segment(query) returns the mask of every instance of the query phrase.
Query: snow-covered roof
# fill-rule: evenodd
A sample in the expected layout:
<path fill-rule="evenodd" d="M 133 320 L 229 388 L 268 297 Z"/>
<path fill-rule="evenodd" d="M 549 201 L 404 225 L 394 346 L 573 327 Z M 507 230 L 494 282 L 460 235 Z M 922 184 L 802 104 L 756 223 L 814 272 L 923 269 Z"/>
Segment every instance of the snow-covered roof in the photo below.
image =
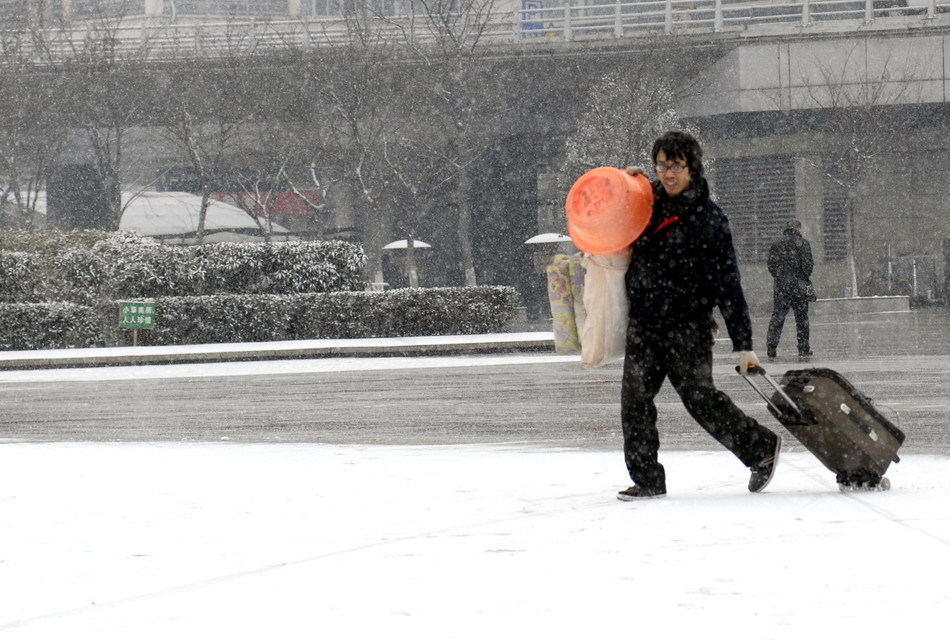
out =
<path fill-rule="evenodd" d="M 123 192 L 123 202 L 126 206 L 119 226 L 120 230 L 132 231 L 140 235 L 165 239 L 179 238 L 185 242 L 196 234 L 202 197 L 184 192 L 146 192 Z M 248 240 L 258 239 L 259 229 L 254 220 L 241 208 L 212 198 L 207 211 L 205 225 L 205 240 L 209 242 Z M 36 212 L 46 215 L 46 192 L 40 192 L 36 199 Z M 282 225 L 272 224 L 273 232 L 283 237 L 291 231 Z"/>
<path fill-rule="evenodd" d="M 123 196 L 123 202 L 127 204 L 120 223 L 120 230 L 133 231 L 143 236 L 164 237 L 193 235 L 197 230 L 201 201 L 200 196 L 182 192 L 145 192 L 138 194 L 126 192 Z M 258 227 L 254 220 L 243 210 L 235 206 L 213 199 L 208 206 L 205 224 L 205 232 L 212 233 L 222 231 L 257 233 Z M 285 227 L 275 224 L 272 229 L 278 233 L 285 234 L 290 232 Z"/>

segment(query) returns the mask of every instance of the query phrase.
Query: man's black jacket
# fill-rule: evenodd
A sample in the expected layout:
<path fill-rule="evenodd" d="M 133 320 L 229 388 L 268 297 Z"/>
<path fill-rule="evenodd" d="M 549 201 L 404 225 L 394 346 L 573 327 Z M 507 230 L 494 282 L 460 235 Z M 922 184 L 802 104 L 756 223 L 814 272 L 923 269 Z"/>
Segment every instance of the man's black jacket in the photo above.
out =
<path fill-rule="evenodd" d="M 647 228 L 632 245 L 633 254 L 626 278 L 631 318 L 650 331 L 709 330 L 713 307 L 719 306 L 735 351 L 752 350 L 752 331 L 748 308 L 743 292 L 728 220 L 719 207 L 710 200 L 707 181 L 700 176 L 686 192 L 671 199 L 657 181 L 653 183 L 655 198 L 653 214 Z"/>
<path fill-rule="evenodd" d="M 813 259 L 810 245 L 795 228 L 784 229 L 782 238 L 770 246 L 768 261 L 768 269 L 774 280 L 775 294 L 791 300 L 804 297 L 802 286 L 803 282 L 809 281 L 813 270 Z"/>

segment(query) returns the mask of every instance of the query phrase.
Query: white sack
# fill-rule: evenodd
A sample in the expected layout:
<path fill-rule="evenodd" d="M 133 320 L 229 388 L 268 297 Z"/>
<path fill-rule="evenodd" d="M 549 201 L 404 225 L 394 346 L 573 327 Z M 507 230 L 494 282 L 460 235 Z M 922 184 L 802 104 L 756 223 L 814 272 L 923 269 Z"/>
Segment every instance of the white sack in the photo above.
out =
<path fill-rule="evenodd" d="M 585 254 L 582 263 L 586 270 L 584 285 L 583 300 L 586 316 L 581 336 L 581 367 L 585 369 L 603 365 L 624 357 L 629 305 L 625 285 L 625 274 L 630 262 L 632 251 L 628 248 L 616 253 L 597 256 Z"/>

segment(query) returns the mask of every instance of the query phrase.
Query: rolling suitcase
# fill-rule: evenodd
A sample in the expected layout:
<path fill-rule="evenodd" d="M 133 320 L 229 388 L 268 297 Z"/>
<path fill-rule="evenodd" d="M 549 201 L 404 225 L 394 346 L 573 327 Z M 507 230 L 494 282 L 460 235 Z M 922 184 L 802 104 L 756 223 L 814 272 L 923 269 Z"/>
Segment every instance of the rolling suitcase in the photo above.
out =
<path fill-rule="evenodd" d="M 883 476 L 891 462 L 900 462 L 897 452 L 906 437 L 900 429 L 877 411 L 872 402 L 839 373 L 825 368 L 794 370 L 786 372 L 778 384 L 760 367 L 755 367 L 752 372 L 761 376 L 775 391 L 770 397 L 751 376 L 744 376 L 750 385 L 766 400 L 769 410 L 786 428 L 797 439 L 829 469 L 834 471 L 840 490 L 887 490 L 891 483 Z"/>

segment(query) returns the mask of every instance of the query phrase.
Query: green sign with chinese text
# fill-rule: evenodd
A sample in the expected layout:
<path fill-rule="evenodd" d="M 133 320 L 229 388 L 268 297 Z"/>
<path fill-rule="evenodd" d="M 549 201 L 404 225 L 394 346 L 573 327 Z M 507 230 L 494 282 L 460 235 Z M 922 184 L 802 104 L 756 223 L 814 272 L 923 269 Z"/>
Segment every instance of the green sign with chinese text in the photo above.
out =
<path fill-rule="evenodd" d="M 155 309 L 155 303 L 151 301 L 119 301 L 119 327 L 129 329 L 150 329 L 154 328 Z"/>

